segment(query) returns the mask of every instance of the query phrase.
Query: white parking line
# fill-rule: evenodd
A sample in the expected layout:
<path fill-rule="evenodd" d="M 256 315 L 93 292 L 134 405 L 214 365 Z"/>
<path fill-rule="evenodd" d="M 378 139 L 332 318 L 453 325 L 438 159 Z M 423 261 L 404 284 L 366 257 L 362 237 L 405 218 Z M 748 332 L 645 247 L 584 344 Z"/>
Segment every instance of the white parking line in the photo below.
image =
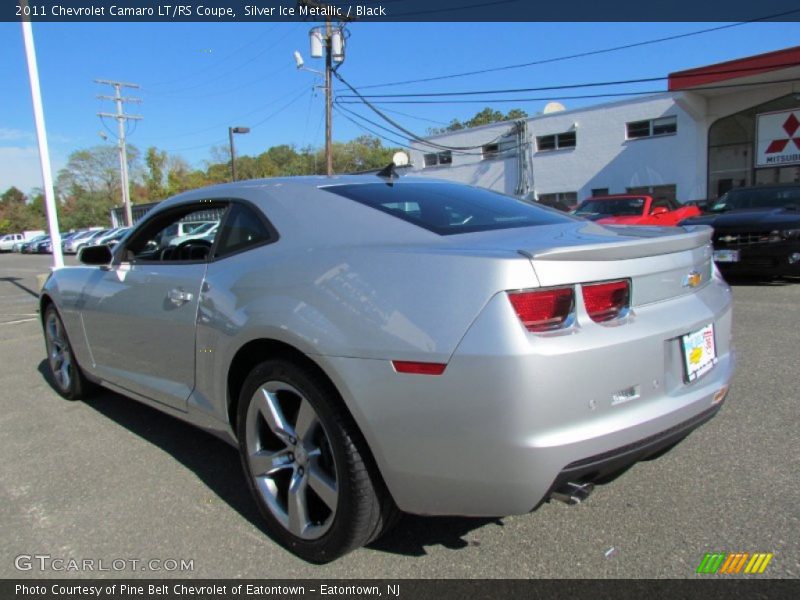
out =
<path fill-rule="evenodd" d="M 31 318 L 23 319 L 13 321 L 5 322 L 0 322 L 0 325 L 9 325 L 16 324 L 33 321 L 37 320 L 36 316 Z"/>

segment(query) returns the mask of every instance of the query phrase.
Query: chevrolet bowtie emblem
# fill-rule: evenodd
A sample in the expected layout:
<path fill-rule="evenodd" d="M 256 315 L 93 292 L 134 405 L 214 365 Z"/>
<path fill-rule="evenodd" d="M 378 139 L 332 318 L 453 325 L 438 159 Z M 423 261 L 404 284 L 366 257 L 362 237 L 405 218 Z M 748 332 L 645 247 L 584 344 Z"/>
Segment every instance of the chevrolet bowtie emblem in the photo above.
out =
<path fill-rule="evenodd" d="M 727 236 L 723 236 L 719 238 L 719 241 L 722 241 L 728 243 L 733 242 L 738 240 L 738 236 L 728 235 Z"/>
<path fill-rule="evenodd" d="M 687 275 L 683 278 L 682 285 L 684 287 L 689 287 L 694 288 L 700 285 L 702 281 L 702 274 L 696 271 L 692 271 Z"/>

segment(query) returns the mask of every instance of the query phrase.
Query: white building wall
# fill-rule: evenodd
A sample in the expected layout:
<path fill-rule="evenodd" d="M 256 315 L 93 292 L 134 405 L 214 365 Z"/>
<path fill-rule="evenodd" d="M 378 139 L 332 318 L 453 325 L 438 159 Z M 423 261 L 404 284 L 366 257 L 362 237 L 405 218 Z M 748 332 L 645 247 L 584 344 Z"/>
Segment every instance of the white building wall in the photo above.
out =
<path fill-rule="evenodd" d="M 624 193 L 628 187 L 676 184 L 679 201 L 705 197 L 705 118 L 698 121 L 674 100 L 670 93 L 534 117 L 527 120 L 532 150 L 533 184 L 536 195 L 561 192 L 577 192 L 579 201 L 589 196 L 593 188 L 608 188 L 610 193 Z M 412 144 L 412 161 L 415 175 L 437 177 L 485 187 L 513 195 L 517 184 L 517 160 L 515 156 L 494 160 L 482 160 L 478 150 L 469 151 L 479 155 L 453 155 L 453 165 L 424 168 L 423 154 L 434 150 L 422 150 L 418 144 Z M 513 128 L 512 123 L 501 123 L 433 137 L 432 141 L 449 146 L 472 146 L 487 143 Z M 658 137 L 626 140 L 626 123 L 672 115 L 677 116 L 677 133 Z M 576 147 L 559 150 L 536 152 L 535 137 L 566 132 L 575 128 L 577 136 Z"/>
<path fill-rule="evenodd" d="M 452 152 L 452 164 L 432 167 L 424 167 L 424 154 L 435 153 L 440 150 L 413 142 L 410 149 L 412 169 L 411 175 L 438 178 L 478 186 L 504 193 L 513 194 L 517 184 L 517 156 L 508 152 L 503 158 L 483 159 L 481 153 L 481 146 L 509 133 L 513 133 L 514 125 L 508 121 L 445 134 L 428 138 L 432 142 L 452 147 L 476 147 L 478 148 Z"/>
<path fill-rule="evenodd" d="M 702 197 L 705 189 L 704 176 L 699 177 L 695 166 L 698 160 L 697 122 L 667 94 L 586 109 L 557 113 L 534 119 L 529 127 L 533 136 L 549 135 L 575 129 L 577 139 L 575 148 L 533 153 L 534 183 L 536 194 L 577 191 L 579 201 L 590 196 L 592 188 L 608 188 L 610 193 L 623 193 L 630 187 L 676 184 L 678 200 L 687 200 Z M 659 118 L 668 116 L 677 116 L 677 133 L 647 138 L 626 139 L 626 123 Z"/>

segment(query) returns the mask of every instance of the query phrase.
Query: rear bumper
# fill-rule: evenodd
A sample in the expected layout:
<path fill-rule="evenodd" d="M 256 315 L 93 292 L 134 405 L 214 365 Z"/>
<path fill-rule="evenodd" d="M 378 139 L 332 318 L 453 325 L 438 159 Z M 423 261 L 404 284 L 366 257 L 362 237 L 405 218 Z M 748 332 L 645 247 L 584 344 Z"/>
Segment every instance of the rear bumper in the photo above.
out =
<path fill-rule="evenodd" d="M 575 461 L 565 466 L 559 474 L 551 487 L 550 492 L 560 488 L 568 482 L 579 482 L 596 481 L 617 474 L 639 461 L 646 459 L 671 446 L 681 441 L 691 433 L 714 417 L 722 406 L 722 401 L 716 404 L 684 422 L 652 436 L 610 451 Z"/>
<path fill-rule="evenodd" d="M 547 336 L 531 335 L 520 326 L 504 294 L 493 299 L 467 333 L 441 376 L 396 374 L 388 361 L 333 357 L 317 357 L 343 395 L 368 442 L 391 493 L 401 509 L 417 514 L 491 516 L 529 513 L 563 480 L 594 478 L 616 471 L 677 441 L 711 417 L 718 409 L 719 392 L 731 383 L 735 360 L 729 344 L 731 324 L 730 290 L 716 278 L 703 289 L 685 297 L 636 308 L 628 320 L 615 326 L 585 323 L 571 332 Z M 684 382 L 679 336 L 714 322 L 718 362 L 709 372 L 691 383 Z M 634 388 L 636 396 L 620 400 L 616 392 Z"/>

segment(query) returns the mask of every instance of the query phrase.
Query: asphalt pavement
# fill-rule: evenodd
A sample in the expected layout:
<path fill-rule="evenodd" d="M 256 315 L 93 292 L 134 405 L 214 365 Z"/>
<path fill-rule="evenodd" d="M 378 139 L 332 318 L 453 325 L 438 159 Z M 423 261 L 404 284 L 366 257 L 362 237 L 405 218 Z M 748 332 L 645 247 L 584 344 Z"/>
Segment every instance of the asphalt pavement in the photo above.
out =
<path fill-rule="evenodd" d="M 598 486 L 586 503 L 572 507 L 552 502 L 527 515 L 495 519 L 404 517 L 394 531 L 374 544 L 323 567 L 302 562 L 273 542 L 262 530 L 259 514 L 248 492 L 235 449 L 191 427 L 115 393 L 105 392 L 87 402 L 66 402 L 52 389 L 45 376 L 45 353 L 37 311 L 37 274 L 47 272 L 52 257 L 2 254 L 0 260 L 0 526 L 3 542 L 0 557 L 0 577 L 197 577 L 296 578 L 693 578 L 703 556 L 709 552 L 767 552 L 775 554 L 762 577 L 800 577 L 800 439 L 798 435 L 800 282 L 737 282 L 734 289 L 734 341 L 740 362 L 732 390 L 718 416 L 662 457 L 638 464 L 609 484 Z M 65 570 L 88 559 L 95 570 Z"/>

